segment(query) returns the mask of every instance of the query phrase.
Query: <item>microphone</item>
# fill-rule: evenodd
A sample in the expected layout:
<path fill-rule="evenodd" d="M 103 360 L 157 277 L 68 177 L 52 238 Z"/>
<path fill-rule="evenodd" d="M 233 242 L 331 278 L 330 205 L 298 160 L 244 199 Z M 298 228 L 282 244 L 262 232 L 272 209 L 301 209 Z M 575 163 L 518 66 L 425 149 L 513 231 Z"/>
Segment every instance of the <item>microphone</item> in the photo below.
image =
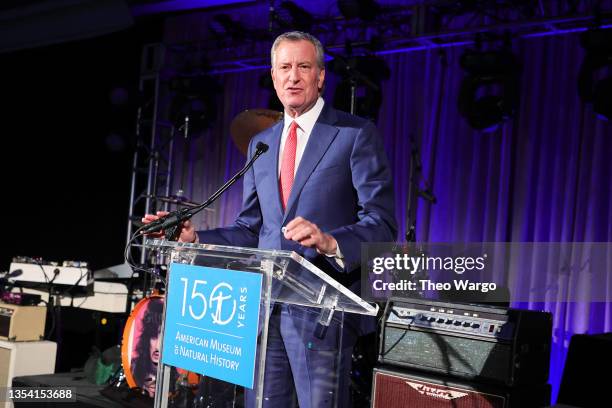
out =
<path fill-rule="evenodd" d="M 257 159 L 264 153 L 268 151 L 269 146 L 262 142 L 258 142 L 256 146 L 256 150 L 251 159 L 247 162 L 243 168 L 214 193 L 203 203 L 195 207 L 182 209 L 174 211 L 159 219 L 148 224 L 142 228 L 141 232 L 145 234 L 157 232 L 164 230 L 166 231 L 166 239 L 170 240 L 174 240 L 178 237 L 180 230 L 180 225 L 187 220 L 210 205 L 249 170 Z"/>
<path fill-rule="evenodd" d="M 260 150 L 262 152 L 258 155 L 260 155 L 268 151 L 269 147 L 268 145 L 260 141 L 260 142 L 257 143 L 256 148 L 256 154 L 255 152 L 256 156 Z"/>

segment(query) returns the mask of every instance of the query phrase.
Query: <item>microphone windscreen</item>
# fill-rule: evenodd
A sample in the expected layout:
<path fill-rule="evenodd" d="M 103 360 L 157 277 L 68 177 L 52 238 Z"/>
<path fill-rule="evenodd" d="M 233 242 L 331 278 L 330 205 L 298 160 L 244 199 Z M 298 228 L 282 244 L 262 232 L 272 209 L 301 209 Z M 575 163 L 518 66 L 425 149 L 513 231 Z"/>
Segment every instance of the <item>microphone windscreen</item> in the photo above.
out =
<path fill-rule="evenodd" d="M 256 149 L 263 152 L 262 153 L 268 152 L 267 151 L 269 148 L 270 147 L 266 144 L 262 142 L 258 142 L 256 146 Z"/>

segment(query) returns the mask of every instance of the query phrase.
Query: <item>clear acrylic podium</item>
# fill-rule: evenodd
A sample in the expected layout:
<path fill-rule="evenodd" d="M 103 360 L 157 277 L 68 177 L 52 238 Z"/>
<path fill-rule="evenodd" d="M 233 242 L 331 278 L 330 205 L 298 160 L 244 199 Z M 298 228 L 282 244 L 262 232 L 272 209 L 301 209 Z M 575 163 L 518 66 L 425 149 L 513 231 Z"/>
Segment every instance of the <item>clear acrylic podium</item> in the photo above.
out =
<path fill-rule="evenodd" d="M 163 364 L 160 357 L 157 372 L 155 407 L 261 407 L 263 402 L 264 377 L 269 325 L 271 310 L 276 305 L 288 305 L 311 318 L 321 330 L 321 338 L 336 360 L 336 366 L 329 369 L 336 373 L 321 381 L 327 381 L 326 387 L 336 387 L 341 374 L 339 371 L 346 313 L 376 316 L 379 306 L 369 304 L 308 261 L 294 252 L 278 250 L 265 250 L 205 244 L 190 244 L 149 238 L 145 243 L 146 247 L 157 252 L 161 262 L 168 265 L 168 279 L 167 295 L 181 288 L 171 288 L 170 281 L 173 269 L 178 270 L 182 264 L 261 274 L 261 294 L 259 306 L 259 327 L 255 357 L 256 365 L 252 389 L 207 376 L 205 372 L 199 374 L 197 384 L 187 380 L 188 376 L 182 368 Z M 168 317 L 164 306 L 162 325 L 162 335 Z M 326 338 L 329 334 L 325 329 L 334 324 L 333 336 Z M 332 406 L 338 405 L 337 398 L 330 392 L 333 401 Z M 160 334 L 159 351 L 163 350 L 163 338 Z"/>

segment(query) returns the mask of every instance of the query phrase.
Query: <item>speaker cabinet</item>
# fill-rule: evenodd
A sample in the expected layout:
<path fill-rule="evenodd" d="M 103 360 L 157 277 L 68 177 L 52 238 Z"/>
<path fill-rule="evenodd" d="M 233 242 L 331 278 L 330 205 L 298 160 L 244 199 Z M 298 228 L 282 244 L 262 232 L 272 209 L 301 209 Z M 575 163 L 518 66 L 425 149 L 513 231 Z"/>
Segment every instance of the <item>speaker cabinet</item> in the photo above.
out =
<path fill-rule="evenodd" d="M 46 308 L 37 306 L 23 306 L 11 304 L 0 303 L 0 339 L 14 341 L 27 341 L 40 340 L 44 338 L 44 333 L 46 317 Z"/>
<path fill-rule="evenodd" d="M 15 342 L 0 340 L 0 387 L 11 387 L 13 378 L 19 376 L 45 374 L 50 374 L 55 373 L 56 343 L 48 341 Z M 4 405 L 0 401 L 0 407 L 5 406 L 10 406 L 9 402 Z"/>
<path fill-rule="evenodd" d="M 375 368 L 374 373 L 372 404 L 372 408 L 528 408 L 540 408 L 550 405 L 550 385 L 515 387 L 497 387 L 453 380 L 443 377 L 426 375 L 416 372 L 382 368 Z"/>
<path fill-rule="evenodd" d="M 610 378 L 609 371 L 612 366 L 612 332 L 603 334 L 589 335 L 578 334 L 572 336 L 567 356 L 557 402 L 583 408 L 599 408 L 609 406 L 611 398 L 608 393 L 610 386 Z"/>

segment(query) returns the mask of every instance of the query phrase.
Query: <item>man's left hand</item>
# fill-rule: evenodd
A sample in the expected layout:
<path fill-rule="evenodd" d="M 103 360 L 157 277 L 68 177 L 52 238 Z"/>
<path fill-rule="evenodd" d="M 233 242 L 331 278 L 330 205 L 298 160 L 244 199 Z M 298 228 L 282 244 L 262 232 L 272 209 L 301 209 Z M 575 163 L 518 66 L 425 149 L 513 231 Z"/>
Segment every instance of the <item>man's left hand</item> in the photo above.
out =
<path fill-rule="evenodd" d="M 314 248 L 320 253 L 327 255 L 335 255 L 337 250 L 337 242 L 334 237 L 321 231 L 317 225 L 301 217 L 296 217 L 285 226 L 284 236 L 286 239 L 296 241 L 301 245 L 307 247 Z"/>

